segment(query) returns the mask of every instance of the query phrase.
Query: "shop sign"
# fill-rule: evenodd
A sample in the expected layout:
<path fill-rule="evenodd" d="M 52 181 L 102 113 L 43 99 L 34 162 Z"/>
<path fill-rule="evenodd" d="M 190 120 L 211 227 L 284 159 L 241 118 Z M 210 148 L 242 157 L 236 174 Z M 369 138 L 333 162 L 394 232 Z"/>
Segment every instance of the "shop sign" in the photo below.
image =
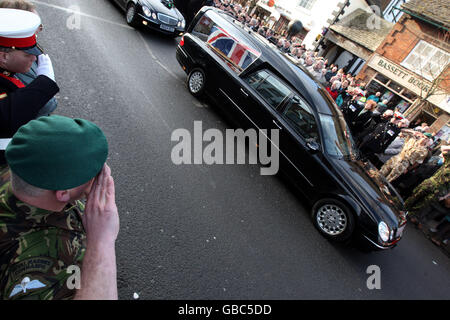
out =
<path fill-rule="evenodd" d="M 430 82 L 418 76 L 414 73 L 398 65 L 378 54 L 374 54 L 368 63 L 368 66 L 377 71 L 418 95 L 423 97 L 427 96 L 430 92 L 432 85 Z M 432 93 L 427 100 L 439 107 L 446 95 L 437 91 Z M 448 112 L 448 107 L 442 108 Z"/>
<path fill-rule="evenodd" d="M 373 59 L 369 62 L 369 66 L 383 74 L 398 83 L 415 92 L 420 95 L 426 95 L 429 91 L 431 87 L 431 83 L 417 76 L 413 73 L 404 68 L 399 66 L 379 55 L 374 55 Z"/>

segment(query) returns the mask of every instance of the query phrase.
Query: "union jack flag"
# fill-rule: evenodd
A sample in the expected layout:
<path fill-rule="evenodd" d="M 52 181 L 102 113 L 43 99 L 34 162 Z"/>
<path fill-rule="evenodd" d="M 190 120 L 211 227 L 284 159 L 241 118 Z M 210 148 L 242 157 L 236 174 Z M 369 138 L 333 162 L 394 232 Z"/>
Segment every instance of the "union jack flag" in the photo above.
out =
<path fill-rule="evenodd" d="M 242 70 L 248 67 L 251 63 L 257 59 L 260 55 L 257 51 L 243 44 L 222 29 L 216 26 L 211 29 L 211 33 L 206 42 L 218 51 L 225 57 L 227 61 L 232 63 L 236 67 Z"/>

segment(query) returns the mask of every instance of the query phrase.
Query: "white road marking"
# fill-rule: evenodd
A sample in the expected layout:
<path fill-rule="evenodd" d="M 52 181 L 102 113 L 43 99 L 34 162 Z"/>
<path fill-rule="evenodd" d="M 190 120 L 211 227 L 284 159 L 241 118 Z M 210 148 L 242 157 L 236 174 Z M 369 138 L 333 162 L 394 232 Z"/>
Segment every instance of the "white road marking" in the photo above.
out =
<path fill-rule="evenodd" d="M 52 8 L 61 10 L 69 13 L 78 14 L 81 16 L 88 17 L 93 19 L 111 24 L 125 28 L 131 30 L 136 30 L 139 36 L 143 42 L 145 47 L 147 51 L 150 55 L 160 67 L 164 69 L 168 74 L 174 78 L 183 82 L 183 79 L 181 79 L 176 75 L 166 66 L 161 62 L 151 50 L 144 38 L 140 32 L 134 28 L 126 24 L 123 24 L 108 20 L 95 16 L 78 11 L 59 6 L 35 0 L 32 0 L 34 3 Z"/>
<path fill-rule="evenodd" d="M 178 80 L 180 79 L 170 70 L 163 64 L 161 63 L 155 55 L 150 48 L 148 44 L 140 32 L 138 32 L 138 34 L 142 41 L 147 51 L 150 55 L 161 68 L 162 68 L 170 75 L 174 78 Z"/>
<path fill-rule="evenodd" d="M 111 24 L 122 27 L 128 29 L 134 30 L 134 28 L 126 24 L 116 22 L 105 19 L 95 16 L 87 14 L 82 12 L 55 5 L 39 1 L 33 0 L 31 2 L 41 5 L 56 9 L 57 9 L 70 13 L 74 14 L 78 14 L 81 16 L 88 17 L 93 19 Z"/>

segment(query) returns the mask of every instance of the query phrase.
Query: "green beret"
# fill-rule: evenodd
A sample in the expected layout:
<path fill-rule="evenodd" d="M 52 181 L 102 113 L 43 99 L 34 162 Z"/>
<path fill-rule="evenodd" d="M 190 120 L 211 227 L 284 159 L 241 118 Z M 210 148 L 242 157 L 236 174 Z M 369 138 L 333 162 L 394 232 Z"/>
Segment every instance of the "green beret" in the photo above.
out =
<path fill-rule="evenodd" d="M 86 120 L 55 116 L 43 117 L 31 121 L 19 129 L 6 149 L 5 155 L 11 171 L 32 186 L 47 190 L 68 190 L 83 185 L 96 176 L 103 167 L 108 155 L 108 146 L 106 138 L 100 128 Z"/>

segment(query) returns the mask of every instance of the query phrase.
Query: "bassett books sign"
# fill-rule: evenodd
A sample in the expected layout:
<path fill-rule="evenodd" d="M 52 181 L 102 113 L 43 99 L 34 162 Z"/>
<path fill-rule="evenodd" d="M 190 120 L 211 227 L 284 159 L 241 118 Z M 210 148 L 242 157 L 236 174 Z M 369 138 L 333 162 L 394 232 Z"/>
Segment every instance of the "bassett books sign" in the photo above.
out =
<path fill-rule="evenodd" d="M 378 54 L 374 54 L 368 62 L 368 66 L 404 87 L 420 96 L 424 97 L 428 95 L 432 85 L 430 82 L 403 67 L 398 65 Z M 442 107 L 443 106 L 442 101 L 446 100 L 446 96 L 443 92 L 435 91 L 427 100 L 436 105 Z M 443 107 L 445 111 L 449 112 L 448 108 Z"/>

